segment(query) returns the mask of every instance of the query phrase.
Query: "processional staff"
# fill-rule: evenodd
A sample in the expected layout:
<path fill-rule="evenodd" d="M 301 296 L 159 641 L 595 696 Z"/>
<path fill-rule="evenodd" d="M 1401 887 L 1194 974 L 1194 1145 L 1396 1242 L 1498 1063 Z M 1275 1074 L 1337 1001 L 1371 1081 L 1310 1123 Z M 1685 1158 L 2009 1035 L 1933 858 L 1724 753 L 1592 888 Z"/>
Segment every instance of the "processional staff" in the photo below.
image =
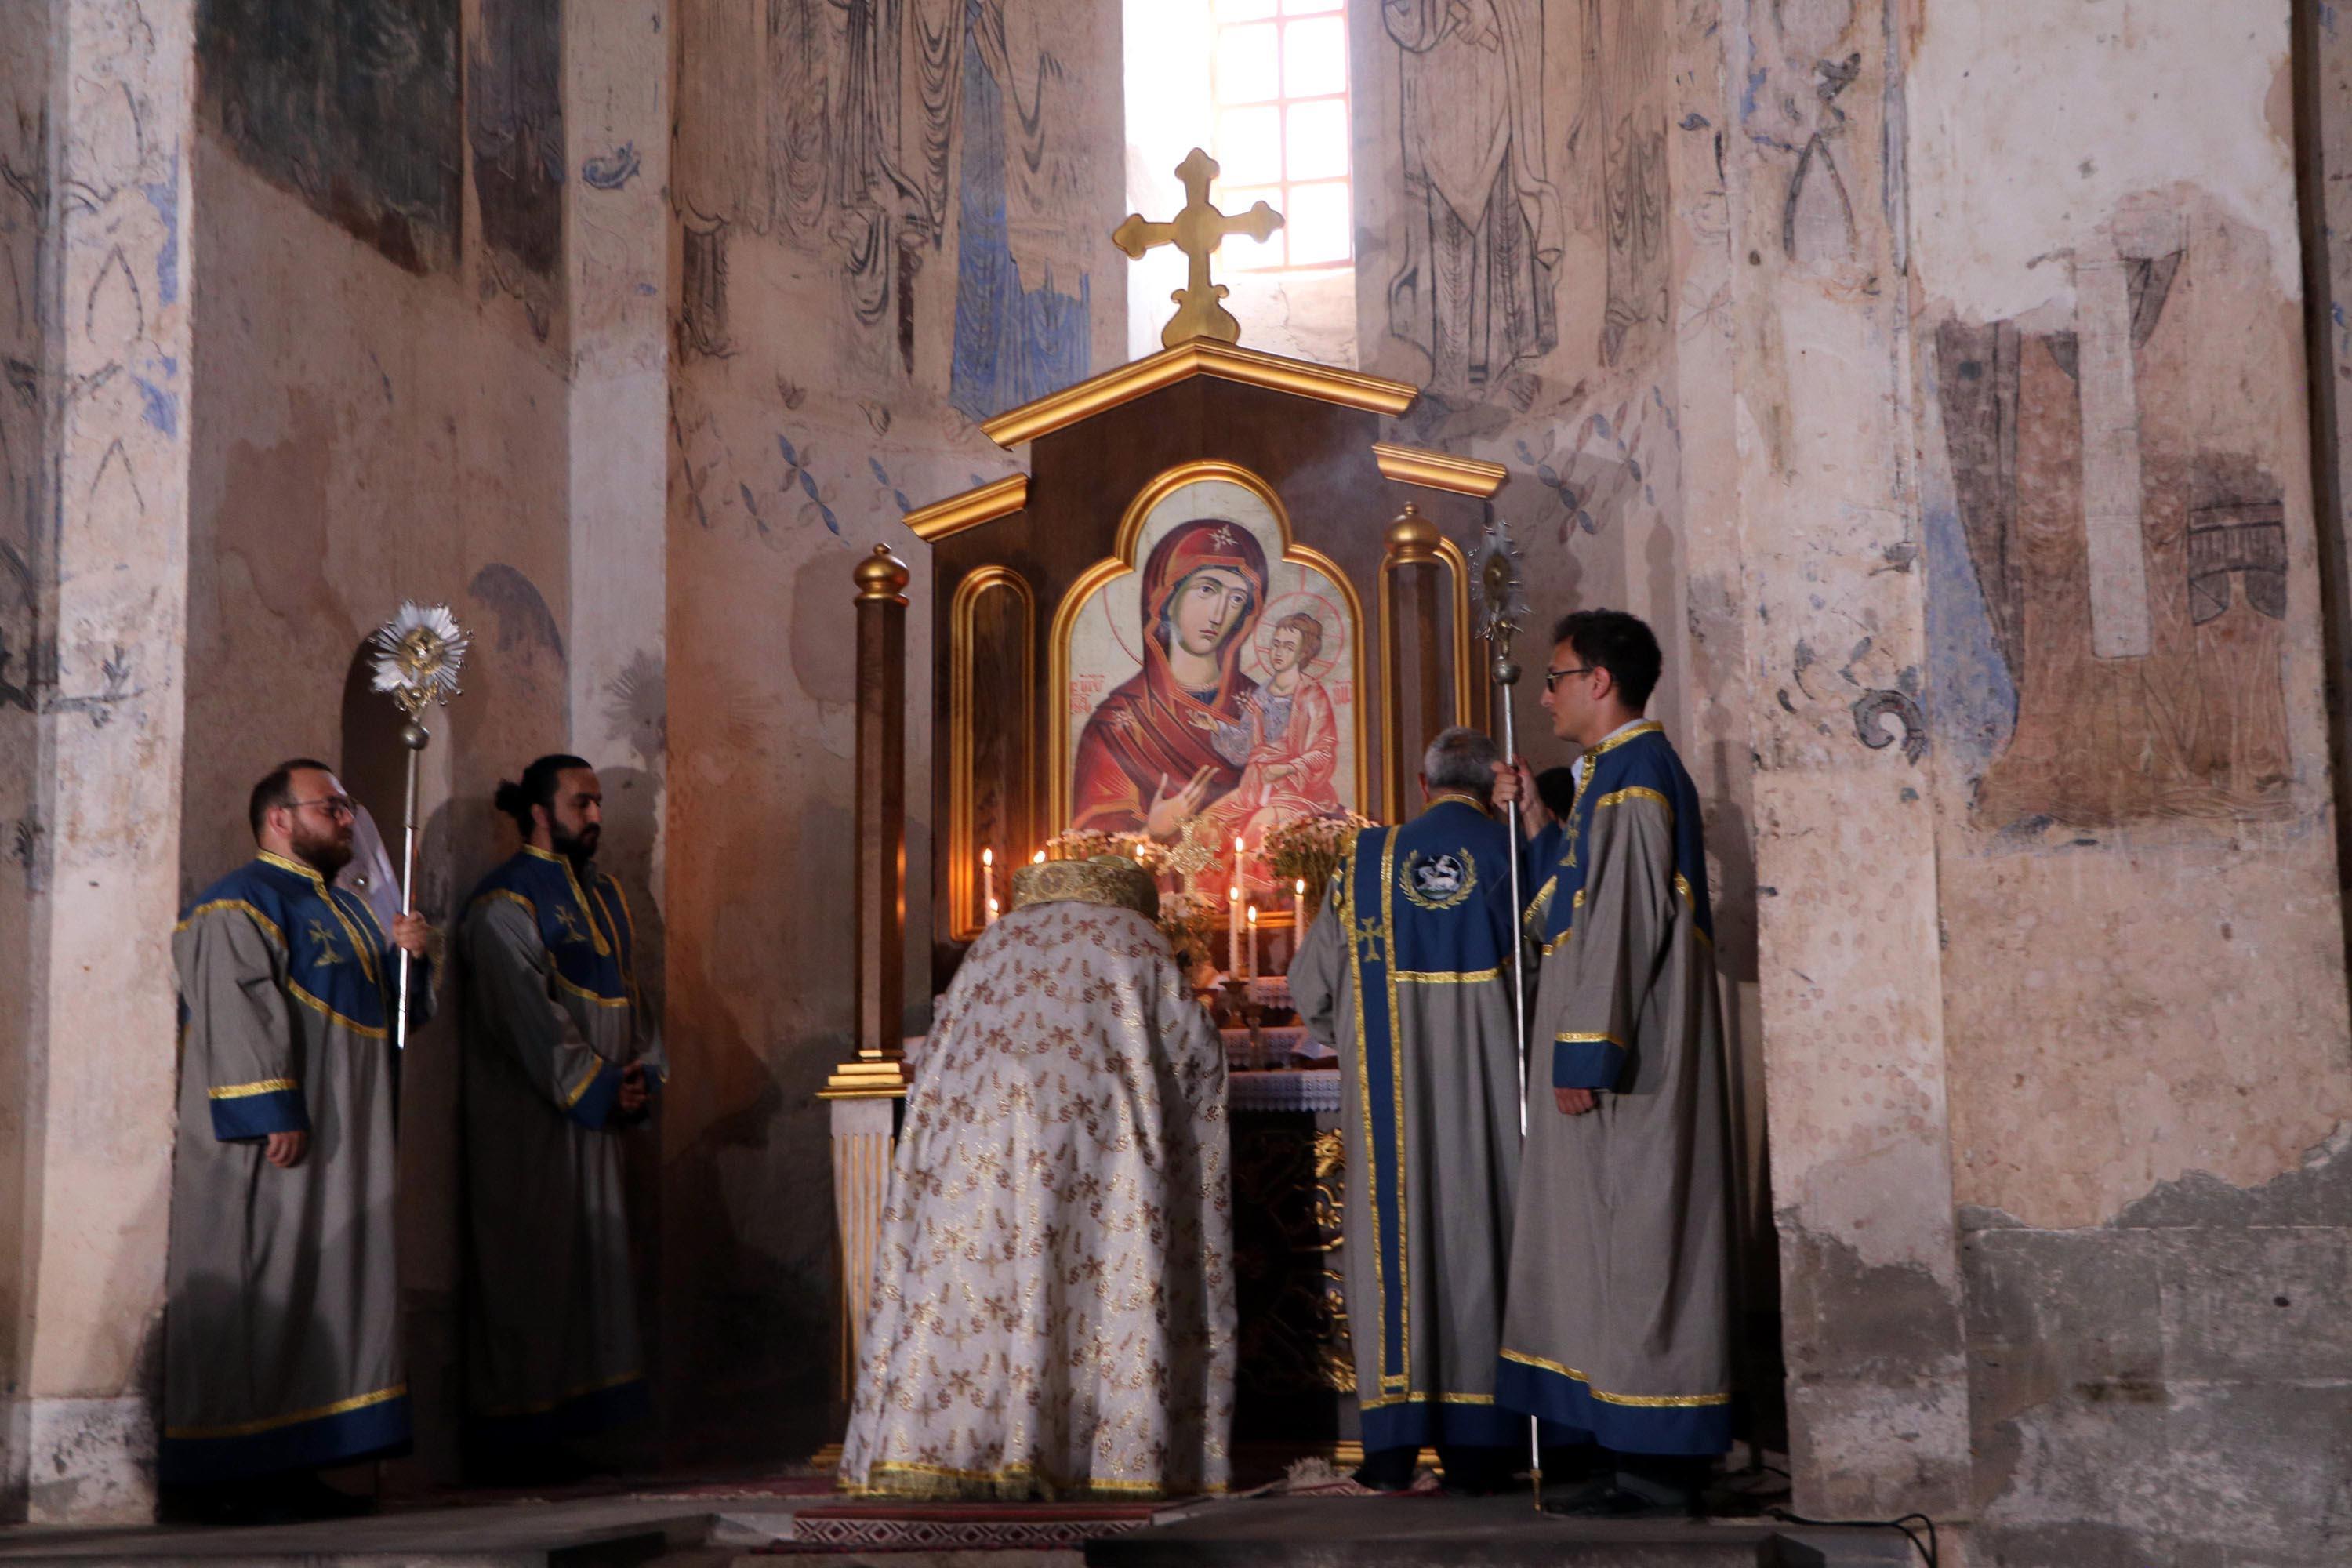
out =
<path fill-rule="evenodd" d="M 421 721 L 427 709 L 460 693 L 457 679 L 470 640 L 446 605 L 425 606 L 404 601 L 396 615 L 375 632 L 371 640 L 377 650 L 373 677 L 373 689 L 389 694 L 406 718 L 399 735 L 407 755 L 401 884 L 401 913 L 414 913 L 413 889 L 420 757 L 431 736 Z M 393 1027 L 396 1048 L 404 1049 L 411 982 L 411 958 L 404 949 L 399 952 L 398 1004 Z"/>
<path fill-rule="evenodd" d="M 1517 768 L 1514 709 L 1515 689 L 1523 670 L 1512 657 L 1511 642 L 1527 613 L 1517 553 L 1507 527 L 1489 501 L 1486 529 L 1472 573 L 1485 637 L 1490 651 L 1489 675 L 1498 689 L 1502 728 L 1501 749 L 1507 766 Z M 1523 843 L 1519 801 L 1515 797 L 1506 805 L 1510 851 L 1507 867 L 1515 962 L 1511 964 L 1511 994 L 1519 1082 L 1519 1115 L 1523 1142 L 1528 1130 L 1528 1047 L 1526 1016 L 1525 956 L 1527 944 L 1521 931 L 1522 891 L 1519 858 Z M 1529 1419 L 1531 1476 L 1537 1509 L 1541 1509 L 1540 1427 L 1532 1415 Z"/>

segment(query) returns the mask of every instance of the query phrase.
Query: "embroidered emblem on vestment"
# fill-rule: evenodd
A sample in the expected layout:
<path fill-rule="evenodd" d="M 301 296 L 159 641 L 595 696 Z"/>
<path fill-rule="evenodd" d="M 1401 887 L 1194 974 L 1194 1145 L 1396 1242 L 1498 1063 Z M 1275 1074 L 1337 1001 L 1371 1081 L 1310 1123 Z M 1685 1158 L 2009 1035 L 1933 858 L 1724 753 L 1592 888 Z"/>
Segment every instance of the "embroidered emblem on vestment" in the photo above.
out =
<path fill-rule="evenodd" d="M 313 916 L 309 921 L 308 935 L 319 947 L 314 962 L 322 968 L 345 961 L 335 946 L 334 934 L 323 920 Z"/>
<path fill-rule="evenodd" d="M 1475 889 L 1477 878 L 1475 858 L 1466 848 L 1425 858 L 1417 851 L 1408 853 L 1399 885 L 1410 901 L 1421 908 L 1435 910 L 1450 910 L 1465 902 Z"/>

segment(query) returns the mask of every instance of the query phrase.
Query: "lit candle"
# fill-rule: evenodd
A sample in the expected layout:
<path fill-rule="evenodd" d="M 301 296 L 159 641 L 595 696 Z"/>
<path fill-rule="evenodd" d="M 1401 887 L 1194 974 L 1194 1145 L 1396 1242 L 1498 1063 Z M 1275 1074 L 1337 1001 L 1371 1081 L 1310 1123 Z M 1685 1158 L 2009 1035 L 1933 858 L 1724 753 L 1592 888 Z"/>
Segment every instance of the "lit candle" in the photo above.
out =
<path fill-rule="evenodd" d="M 1033 855 L 1033 864 L 1042 865 L 1045 863 L 1047 858 L 1045 850 L 1041 848 Z"/>
<path fill-rule="evenodd" d="M 1304 899 L 1306 881 L 1303 878 L 1294 880 L 1294 948 L 1302 942 L 1305 934 Z"/>
<path fill-rule="evenodd" d="M 1236 883 L 1229 888 L 1228 956 L 1227 972 L 1229 975 L 1239 975 L 1240 970 L 1241 888 Z"/>
<path fill-rule="evenodd" d="M 1248 935 L 1247 967 L 1244 973 L 1244 979 L 1254 979 L 1258 969 L 1258 911 L 1253 903 L 1247 910 Z"/>
<path fill-rule="evenodd" d="M 984 847 L 982 856 L 983 877 L 983 904 L 992 919 L 996 902 L 993 889 L 993 865 L 992 847 Z"/>

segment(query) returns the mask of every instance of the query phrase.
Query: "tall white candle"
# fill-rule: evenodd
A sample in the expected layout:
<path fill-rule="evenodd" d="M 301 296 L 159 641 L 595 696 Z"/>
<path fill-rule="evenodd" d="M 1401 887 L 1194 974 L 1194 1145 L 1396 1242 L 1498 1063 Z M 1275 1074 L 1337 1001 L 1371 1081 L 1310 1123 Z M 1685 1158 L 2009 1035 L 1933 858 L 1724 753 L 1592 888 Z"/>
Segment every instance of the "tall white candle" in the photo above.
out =
<path fill-rule="evenodd" d="M 1255 979 L 1258 967 L 1258 912 L 1254 903 L 1247 908 L 1248 938 L 1247 957 L 1247 967 L 1244 973 L 1244 979 Z"/>
<path fill-rule="evenodd" d="M 997 902 L 993 889 L 993 859 L 992 847 L 984 847 L 982 856 L 983 877 L 983 905 L 988 919 L 992 921 Z"/>
<path fill-rule="evenodd" d="M 1304 937 L 1306 923 L 1304 916 L 1304 895 L 1306 881 L 1303 878 L 1294 880 L 1294 934 L 1293 942 L 1294 952 Z"/>

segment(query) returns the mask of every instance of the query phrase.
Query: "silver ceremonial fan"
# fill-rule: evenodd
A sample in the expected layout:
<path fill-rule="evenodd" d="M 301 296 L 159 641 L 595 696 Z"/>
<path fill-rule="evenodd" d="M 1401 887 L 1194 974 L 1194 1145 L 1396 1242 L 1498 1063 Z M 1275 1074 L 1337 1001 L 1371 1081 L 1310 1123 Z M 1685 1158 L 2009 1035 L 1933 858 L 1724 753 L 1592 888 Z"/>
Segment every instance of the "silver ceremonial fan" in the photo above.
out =
<path fill-rule="evenodd" d="M 370 644 L 376 649 L 372 679 L 375 690 L 388 694 L 406 717 L 400 734 L 407 756 L 400 905 L 403 915 L 412 912 L 420 754 L 431 738 L 423 721 L 426 711 L 459 694 L 458 675 L 471 640 L 446 605 L 426 606 L 404 601 L 394 616 L 373 634 Z M 404 1049 L 409 1010 L 410 959 L 403 949 L 399 960 L 398 1009 L 393 1033 L 396 1048 Z"/>
<path fill-rule="evenodd" d="M 450 696 L 459 694 L 457 676 L 470 644 L 470 636 L 461 629 L 446 605 L 425 606 L 406 601 L 393 619 L 374 632 L 370 643 L 376 650 L 372 679 L 375 690 L 390 694 L 411 721 L 417 720 L 427 706 L 446 705 Z"/>
<path fill-rule="evenodd" d="M 1528 607 L 1524 595 L 1519 555 L 1501 518 L 1490 520 L 1471 565 L 1472 586 L 1483 635 L 1491 641 L 1507 642 L 1527 616 Z"/>

